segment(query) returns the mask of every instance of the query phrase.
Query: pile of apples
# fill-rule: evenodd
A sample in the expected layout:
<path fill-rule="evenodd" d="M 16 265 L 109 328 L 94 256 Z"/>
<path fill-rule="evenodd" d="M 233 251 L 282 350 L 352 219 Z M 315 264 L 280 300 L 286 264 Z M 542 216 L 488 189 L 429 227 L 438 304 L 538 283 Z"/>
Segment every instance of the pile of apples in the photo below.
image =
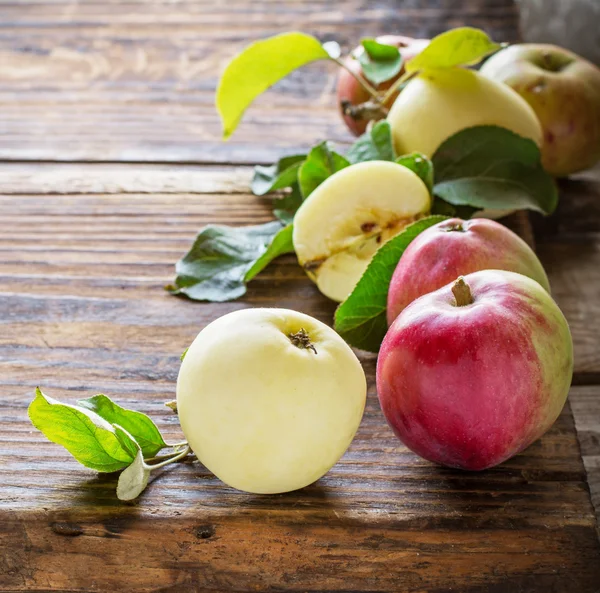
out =
<path fill-rule="evenodd" d="M 454 468 L 481 470 L 498 464 L 519 453 L 548 430 L 562 411 L 570 385 L 573 365 L 572 342 L 567 322 L 548 292 L 548 279 L 536 255 L 522 239 L 496 221 L 448 219 L 422 232 L 407 248 L 397 265 L 388 293 L 388 332 L 382 344 L 377 363 L 377 388 L 382 411 L 395 433 L 405 445 L 424 458 Z M 177 382 L 177 404 L 183 432 L 200 461 L 227 484 L 254 493 L 279 493 L 301 488 L 320 478 L 340 459 L 355 435 L 363 414 L 368 387 L 358 357 L 333 329 L 302 313 L 281 309 L 245 309 L 223 316 L 202 330 L 186 354 Z"/>
<path fill-rule="evenodd" d="M 497 465 L 524 450 L 551 427 L 564 406 L 572 378 L 573 350 L 568 324 L 552 297 L 546 273 L 532 249 L 510 230 L 493 220 L 452 218 L 431 226 L 410 243 L 398 262 L 387 295 L 388 330 L 378 355 L 376 383 L 381 409 L 393 431 L 404 444 L 425 459 L 454 468 L 479 471 Z M 332 328 L 302 313 L 281 309 L 243 309 L 219 318 L 200 332 L 184 358 L 177 383 L 177 404 L 183 431 L 197 458 L 228 485 L 254 493 L 278 493 L 302 488 L 323 476 L 342 456 L 355 435 L 363 414 L 368 389 L 364 372 L 354 352 Z M 483 125 L 501 126 L 539 144 L 545 169 L 554 176 L 564 176 L 591 166 L 600 158 L 600 70 L 572 53 L 552 46 L 518 45 L 503 49 L 488 59 L 479 72 L 469 69 L 428 70 L 419 74 L 388 104 L 372 109 L 365 91 L 348 70 L 341 73 L 337 94 L 344 119 L 353 134 L 364 133 L 370 119 L 388 117 L 397 154 L 418 152 L 430 157 L 446 139 L 465 128 Z M 305 199 L 294 216 L 293 245 L 301 265 L 323 294 L 336 301 L 347 299 L 380 246 L 431 211 L 431 194 L 422 179 L 411 170 L 389 161 L 370 161 L 351 165 L 330 176 Z M 387 36 L 380 42 L 397 45 L 406 63 L 426 47 L 429 41 Z M 349 60 L 346 67 L 358 73 L 359 61 Z"/>
<path fill-rule="evenodd" d="M 600 160 L 600 69 L 589 61 L 566 49 L 547 44 L 515 44 L 499 51 L 486 61 L 479 71 L 467 70 L 421 74 L 400 93 L 391 96 L 381 110 L 363 112 L 359 107 L 369 101 L 369 95 L 350 71 L 360 74 L 362 70 L 357 58 L 347 57 L 345 63 L 349 70 L 340 71 L 337 89 L 338 106 L 348 128 L 355 136 L 364 133 L 370 121 L 386 117 L 392 126 L 397 154 L 419 151 L 430 157 L 442 141 L 463 128 L 479 125 L 499 125 L 536 142 L 540 146 L 543 168 L 554 177 L 563 177 L 593 167 Z M 397 46 L 405 65 L 426 47 L 430 40 L 388 35 L 377 38 L 380 43 Z M 386 90 L 404 74 L 404 67 L 395 77 L 376 87 L 377 91 Z M 364 50 L 359 45 L 350 55 L 355 56 Z"/>

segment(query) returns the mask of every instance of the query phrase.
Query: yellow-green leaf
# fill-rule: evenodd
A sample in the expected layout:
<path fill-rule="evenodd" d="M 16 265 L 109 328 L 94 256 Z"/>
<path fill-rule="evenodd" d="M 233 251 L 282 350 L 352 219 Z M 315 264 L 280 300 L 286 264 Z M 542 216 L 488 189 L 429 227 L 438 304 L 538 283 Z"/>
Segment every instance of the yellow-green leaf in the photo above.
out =
<path fill-rule="evenodd" d="M 406 72 L 411 73 L 428 69 L 440 69 L 477 64 L 484 57 L 500 49 L 500 44 L 494 43 L 485 32 L 479 29 L 468 27 L 460 27 L 441 34 L 432 39 L 430 43 L 422 52 L 406 63 Z"/>
<path fill-rule="evenodd" d="M 224 137 L 228 138 L 234 131 L 246 110 L 256 97 L 293 71 L 313 61 L 331 58 L 320 42 L 313 36 L 298 32 L 288 32 L 253 43 L 231 60 L 223 73 L 217 89 L 216 104 L 222 120 Z"/>

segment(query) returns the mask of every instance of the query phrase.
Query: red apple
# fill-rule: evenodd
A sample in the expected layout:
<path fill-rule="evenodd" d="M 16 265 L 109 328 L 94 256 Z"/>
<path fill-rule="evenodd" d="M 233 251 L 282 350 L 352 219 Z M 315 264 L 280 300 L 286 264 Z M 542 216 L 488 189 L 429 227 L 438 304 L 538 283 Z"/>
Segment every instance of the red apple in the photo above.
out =
<path fill-rule="evenodd" d="M 477 218 L 466 221 L 457 218 L 453 218 L 434 225 L 420 234 L 409 245 L 402 256 L 393 275 L 388 292 L 387 311 L 388 324 L 392 323 L 405 307 L 419 297 L 444 286 L 459 276 L 486 269 L 499 269 L 523 274 L 537 281 L 548 291 L 550 290 L 548 279 L 541 263 L 533 251 L 521 238 L 504 226 L 491 220 Z"/>
<path fill-rule="evenodd" d="M 559 415 L 565 403 L 572 376 L 573 363 L 572 340 L 566 320 L 548 293 L 536 282 L 522 275 L 507 271 L 487 270 L 471 274 L 417 300 L 407 307 L 394 322 L 383 341 L 377 364 L 377 386 L 380 403 L 387 421 L 403 443 L 421 457 L 446 466 L 470 470 L 481 470 L 497 465 L 522 451 L 547 431 Z"/>
<path fill-rule="evenodd" d="M 600 68 L 574 53 L 556 46 L 544 44 L 517 44 L 502 50 L 490 58 L 479 71 L 485 76 L 504 83 L 511 87 L 529 103 L 540 121 L 544 136 L 541 150 L 543 167 L 553 176 L 562 177 L 592 167 L 600 158 Z"/>
<path fill-rule="evenodd" d="M 343 105 L 347 102 L 354 106 L 367 102 L 372 98 L 369 94 L 350 73 L 342 69 L 339 75 L 337 86 L 337 99 L 341 115 L 350 131 L 357 136 L 365 132 L 369 119 L 355 119 L 349 115 L 345 115 Z M 391 35 L 385 35 L 375 39 L 381 43 L 398 47 L 405 63 L 422 51 L 430 41 L 426 39 L 414 39 L 410 37 Z M 343 62 L 356 74 L 362 75 L 362 69 L 357 59 L 347 56 Z M 376 90 L 386 91 L 404 72 L 404 66 L 397 76 L 377 86 Z M 391 106 L 398 94 L 397 92 L 385 105 L 388 109 Z M 353 54 L 364 51 L 361 45 L 353 50 Z M 383 112 L 378 116 L 371 118 L 376 120 L 386 118 Z"/>

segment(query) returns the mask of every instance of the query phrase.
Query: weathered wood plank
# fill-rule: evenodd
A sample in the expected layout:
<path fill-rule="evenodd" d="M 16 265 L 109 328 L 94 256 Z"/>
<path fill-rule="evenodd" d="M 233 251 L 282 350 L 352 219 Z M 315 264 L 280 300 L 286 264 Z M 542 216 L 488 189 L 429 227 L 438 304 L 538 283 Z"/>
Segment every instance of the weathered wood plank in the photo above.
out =
<path fill-rule="evenodd" d="M 368 408 L 358 435 L 345 457 L 323 480 L 299 492 L 277 496 L 252 496 L 228 489 L 196 463 L 171 468 L 156 479 L 138 503 L 122 504 L 115 499 L 115 476 L 100 476 L 81 468 L 61 449 L 32 430 L 25 413 L 36 384 L 52 395 L 69 400 L 103 391 L 122 403 L 150 414 L 170 439 L 181 437 L 177 420 L 161 403 L 173 398 L 179 355 L 204 325 L 225 312 L 248 306 L 275 305 L 299 309 L 330 323 L 335 305 L 318 293 L 289 255 L 283 258 L 251 284 L 248 294 L 236 303 L 198 304 L 169 296 L 161 287 L 171 278 L 173 261 L 190 245 L 195 229 L 208 222 L 258 222 L 269 218 L 268 200 L 237 192 L 218 194 L 213 192 L 211 183 L 191 179 L 199 194 L 141 194 L 136 177 L 128 177 L 132 194 L 53 194 L 49 185 L 43 195 L 2 195 L 0 201 L 0 253 L 0 579 L 0 591 L 47 590 L 84 591 L 93 583 L 98 590 L 120 590 L 124 582 L 134 591 L 312 590 L 446 592 L 476 593 L 574 589 L 581 593 L 595 593 L 600 577 L 600 547 L 571 412 L 568 407 L 552 430 L 524 453 L 500 467 L 477 475 L 443 469 L 417 458 L 398 442 L 386 425 L 375 398 L 374 356 L 362 355 L 369 382 Z"/>
<path fill-rule="evenodd" d="M 257 102 L 234 137 L 227 144 L 220 141 L 221 132 L 214 104 L 214 90 L 220 73 L 227 61 L 250 41 L 292 29 L 316 34 L 323 39 L 336 39 L 348 50 L 364 36 L 395 32 L 418 36 L 432 36 L 452 26 L 471 25 L 486 28 L 496 39 L 511 41 L 517 37 L 515 8 L 510 0 L 474 0 L 398 3 L 391 0 L 330 2 L 325 0 L 232 2 L 150 0 L 146 2 L 81 2 L 3 2 L 0 47 L 0 160 L 63 160 L 240 163 L 267 162 L 325 139 L 347 142 L 350 138 L 335 112 L 334 90 L 336 66 L 314 64 L 283 82 Z"/>
<path fill-rule="evenodd" d="M 600 386 L 580 387 L 573 391 L 571 398 L 571 403 L 581 449 L 584 464 L 592 497 L 592 501 L 595 508 L 599 527 L 600 525 Z"/>
<path fill-rule="evenodd" d="M 3 195 L 36 194 L 120 194 L 136 193 L 177 194 L 200 193 L 247 193 L 252 175 L 252 167 L 220 167 L 185 165 L 164 165 L 109 163 L 5 163 L 0 163 L 1 190 Z"/>
<path fill-rule="evenodd" d="M 172 279 L 174 263 L 189 247 L 198 229 L 205 223 L 260 223 L 270 219 L 269 198 L 257 198 L 248 194 L 133 194 L 97 195 L 0 195 L 0 217 L 7 222 L 0 235 L 0 291 L 31 295 L 42 300 L 42 296 L 62 295 L 69 290 L 69 282 L 77 280 L 77 299 L 93 295 L 104 298 L 131 299 L 131 307 L 137 307 L 137 298 L 166 300 L 161 287 Z M 600 373 L 600 352 L 597 347 L 597 337 L 600 333 L 600 245 L 594 233 L 587 233 L 583 243 L 581 236 L 574 243 L 565 233 L 557 233 L 548 241 L 542 236 L 538 249 L 543 262 L 548 269 L 555 296 L 571 324 L 575 343 L 577 373 Z M 316 289 L 308 283 L 292 257 L 287 257 L 277 266 L 269 269 L 252 284 L 251 293 L 260 302 L 265 302 L 269 290 L 277 291 L 279 302 L 289 304 L 294 302 L 295 291 L 308 298 L 317 294 Z M 24 340 L 18 318 L 4 328 L 4 339 Z M 207 182 L 193 181 L 200 192 L 222 174 L 212 171 Z M 283 282 L 291 282 L 289 294 L 282 289 Z M 241 185 L 235 185 L 235 191 L 241 191 Z M 222 178 L 227 181 L 226 168 Z"/>

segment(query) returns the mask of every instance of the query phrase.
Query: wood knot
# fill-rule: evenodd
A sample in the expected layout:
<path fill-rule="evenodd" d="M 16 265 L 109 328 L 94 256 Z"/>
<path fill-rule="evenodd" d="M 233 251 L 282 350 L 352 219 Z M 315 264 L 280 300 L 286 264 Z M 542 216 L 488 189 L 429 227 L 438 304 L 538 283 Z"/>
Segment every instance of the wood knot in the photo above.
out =
<path fill-rule="evenodd" d="M 53 532 L 59 535 L 66 536 L 74 537 L 82 535 L 84 533 L 83 529 L 80 525 L 72 523 L 64 522 L 55 522 L 50 525 Z"/>
<path fill-rule="evenodd" d="M 194 534 L 196 538 L 201 539 L 209 539 L 215 535 L 215 529 L 213 525 L 200 525 L 194 529 Z"/>

